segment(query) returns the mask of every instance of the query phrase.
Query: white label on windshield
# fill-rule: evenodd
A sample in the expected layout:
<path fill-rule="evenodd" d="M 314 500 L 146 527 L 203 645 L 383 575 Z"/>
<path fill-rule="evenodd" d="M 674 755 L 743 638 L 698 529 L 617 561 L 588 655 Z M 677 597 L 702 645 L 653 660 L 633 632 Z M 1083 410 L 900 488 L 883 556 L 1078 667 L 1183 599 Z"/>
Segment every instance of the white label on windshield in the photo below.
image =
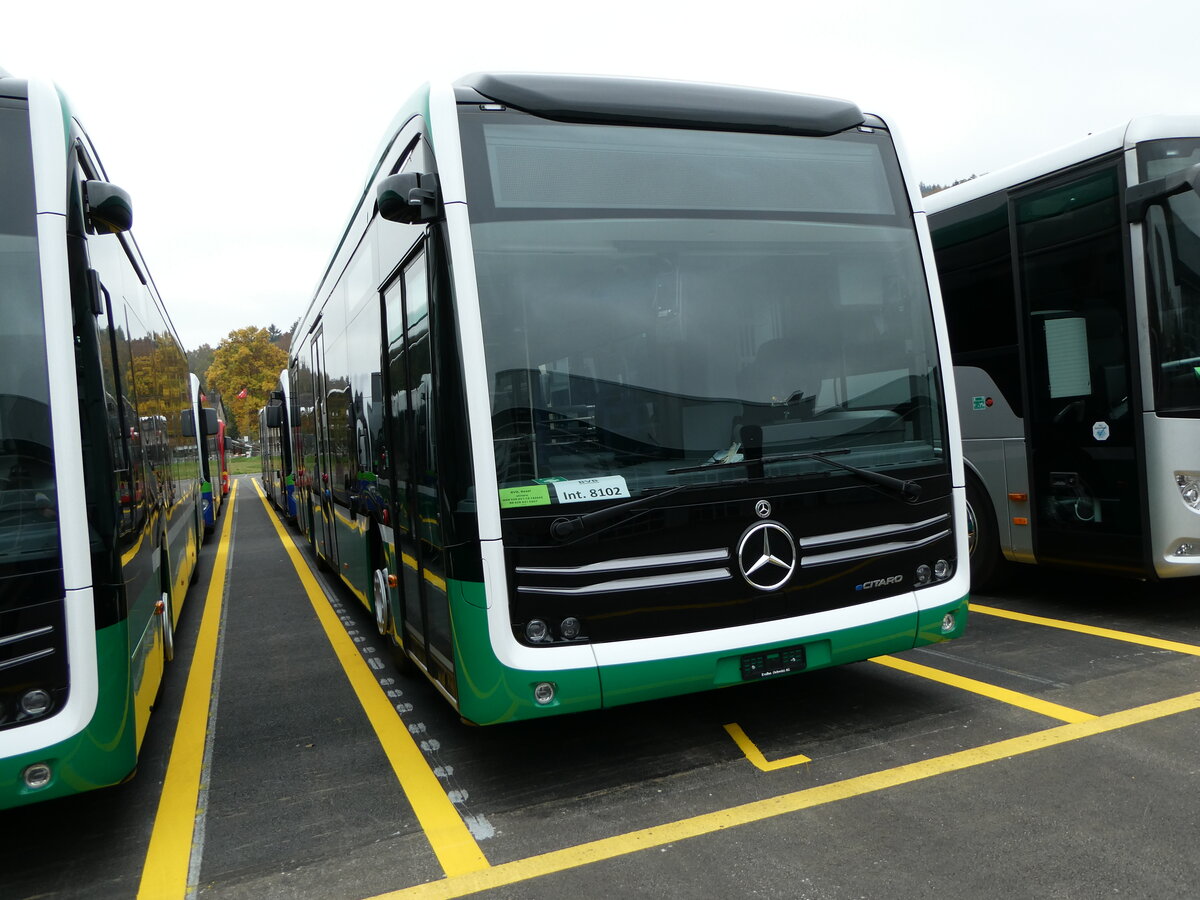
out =
<path fill-rule="evenodd" d="M 570 503 L 631 497 L 624 476 L 606 476 L 595 478 L 557 482 L 552 483 L 559 503 Z"/>

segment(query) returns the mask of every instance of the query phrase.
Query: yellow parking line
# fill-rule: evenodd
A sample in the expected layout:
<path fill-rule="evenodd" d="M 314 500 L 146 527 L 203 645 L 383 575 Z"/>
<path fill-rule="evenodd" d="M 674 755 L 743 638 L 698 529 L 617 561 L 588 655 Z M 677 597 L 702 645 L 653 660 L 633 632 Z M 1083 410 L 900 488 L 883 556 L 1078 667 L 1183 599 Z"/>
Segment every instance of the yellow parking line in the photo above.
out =
<path fill-rule="evenodd" d="M 202 771 L 225 585 L 233 515 L 232 511 L 226 514 L 216 554 L 195 650 L 189 673 L 138 891 L 138 898 L 183 897 L 186 893 Z M 230 495 L 231 503 L 237 491 L 236 481 Z"/>
<path fill-rule="evenodd" d="M 759 749 L 749 738 L 738 724 L 732 723 L 723 726 L 750 762 L 762 771 L 773 771 L 806 763 L 811 762 L 811 758 L 799 754 L 773 761 L 768 761 Z"/>
<path fill-rule="evenodd" d="M 260 486 L 255 483 L 259 496 L 352 687 L 360 702 L 438 860 L 448 877 L 488 869 L 488 861 L 397 712 L 385 695 L 374 675 L 332 609 L 324 592 L 268 502 Z"/>
<path fill-rule="evenodd" d="M 871 659 L 875 663 L 974 693 L 1066 722 L 1081 722 L 1096 718 L 1094 715 L 1039 699 L 1032 696 L 973 679 L 957 675 L 902 659 L 890 656 L 881 656 Z"/>
<path fill-rule="evenodd" d="M 372 900 L 412 897 L 458 897 L 484 890 L 505 886 L 662 846 L 725 829 L 758 822 L 837 801 L 852 798 L 1075 741 L 1173 715 L 1200 709 L 1199 692 L 1079 722 L 1071 723 L 995 743 L 746 804 L 495 866 L 489 869 L 380 895 Z"/>
<path fill-rule="evenodd" d="M 1068 621 L 1025 614 L 998 608 L 980 605 L 972 602 L 970 606 L 971 612 L 1080 633 L 1187 654 L 1200 656 L 1200 646 L 1150 637 L 1111 629 L 1096 627 Z"/>

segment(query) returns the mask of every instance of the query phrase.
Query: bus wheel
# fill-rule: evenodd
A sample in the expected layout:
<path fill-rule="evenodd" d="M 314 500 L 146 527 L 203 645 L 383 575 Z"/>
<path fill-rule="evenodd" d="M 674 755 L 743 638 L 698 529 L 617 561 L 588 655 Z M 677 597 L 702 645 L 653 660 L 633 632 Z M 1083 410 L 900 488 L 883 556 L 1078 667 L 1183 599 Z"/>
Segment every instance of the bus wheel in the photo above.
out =
<path fill-rule="evenodd" d="M 376 570 L 373 579 L 373 609 L 379 634 L 386 639 L 392 660 L 399 672 L 404 675 L 411 675 L 415 673 L 415 669 L 399 640 L 390 609 L 390 595 L 387 570 L 382 568 Z"/>
<path fill-rule="evenodd" d="M 390 611 L 389 606 L 389 595 L 386 569 L 377 569 L 374 574 L 373 585 L 373 604 L 377 630 L 381 636 L 387 636 L 389 632 Z"/>
<path fill-rule="evenodd" d="M 160 626 L 165 661 L 172 661 L 174 654 L 174 648 L 173 627 L 169 592 L 164 591 L 159 604 Z"/>
<path fill-rule="evenodd" d="M 971 584 L 972 592 L 995 587 L 1001 583 L 1005 571 L 1004 560 L 1000 549 L 996 517 L 991 504 L 982 486 L 975 477 L 968 475 L 966 487 L 968 550 L 971 568 Z"/>

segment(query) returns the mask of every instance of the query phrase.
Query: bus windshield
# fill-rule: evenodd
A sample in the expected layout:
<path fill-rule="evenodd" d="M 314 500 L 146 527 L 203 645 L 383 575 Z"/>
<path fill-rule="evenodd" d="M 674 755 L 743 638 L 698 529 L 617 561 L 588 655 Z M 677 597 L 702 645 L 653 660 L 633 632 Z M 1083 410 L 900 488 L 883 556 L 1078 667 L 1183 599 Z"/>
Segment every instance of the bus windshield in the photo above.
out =
<path fill-rule="evenodd" d="M 860 129 L 826 138 L 548 122 L 518 113 L 463 109 L 463 143 L 500 489 L 541 482 L 601 478 L 618 497 L 681 484 L 743 481 L 752 475 L 747 453 L 771 459 L 765 477 L 830 472 L 818 458 L 794 458 L 805 451 L 849 450 L 841 459 L 872 469 L 945 467 L 933 321 L 912 219 L 889 137 L 880 130 Z"/>
<path fill-rule="evenodd" d="M 32 160 L 26 111 L 0 104 L 0 306 L 4 319 L 0 334 L 0 585 L 13 576 L 61 569 L 58 534 L 56 486 L 51 437 L 48 377 L 38 260 Z M 0 587 L 0 595 L 17 596 L 23 592 Z"/>
<path fill-rule="evenodd" d="M 1183 413 L 1200 416 L 1200 196 L 1188 190 L 1149 210 L 1145 223 L 1145 239 L 1156 406 L 1158 413 Z M 1158 178 L 1200 163 L 1200 137 L 1151 141 L 1139 145 L 1140 178 L 1144 181 Z"/>

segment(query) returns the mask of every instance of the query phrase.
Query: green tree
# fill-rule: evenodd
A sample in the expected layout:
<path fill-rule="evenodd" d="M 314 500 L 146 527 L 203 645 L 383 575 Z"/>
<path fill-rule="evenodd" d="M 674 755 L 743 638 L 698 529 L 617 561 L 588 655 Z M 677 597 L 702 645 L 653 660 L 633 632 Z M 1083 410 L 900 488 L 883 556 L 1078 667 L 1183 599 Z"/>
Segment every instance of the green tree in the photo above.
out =
<path fill-rule="evenodd" d="M 195 349 L 187 351 L 187 360 L 189 371 L 203 379 L 206 372 L 213 362 L 215 350 L 206 343 Z"/>
<path fill-rule="evenodd" d="M 287 366 L 287 353 L 272 343 L 268 329 L 250 326 L 232 331 L 219 344 L 206 374 L 207 384 L 222 395 L 227 411 L 237 428 L 246 427 L 257 420 L 257 411 L 266 404 L 269 392 L 275 387 L 279 374 Z"/>

